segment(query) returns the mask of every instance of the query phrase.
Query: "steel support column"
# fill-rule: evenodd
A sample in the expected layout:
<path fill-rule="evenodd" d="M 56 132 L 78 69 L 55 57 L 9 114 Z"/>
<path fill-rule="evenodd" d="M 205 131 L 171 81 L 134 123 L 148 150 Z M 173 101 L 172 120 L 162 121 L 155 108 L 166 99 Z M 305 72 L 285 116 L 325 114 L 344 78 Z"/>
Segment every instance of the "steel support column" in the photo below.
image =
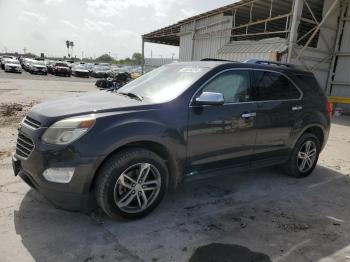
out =
<path fill-rule="evenodd" d="M 142 56 L 141 66 L 142 70 L 142 74 L 144 74 L 145 59 L 144 55 L 144 51 L 145 41 L 143 37 L 142 40 L 142 48 L 141 52 Z"/>
<path fill-rule="evenodd" d="M 291 61 L 292 53 L 294 44 L 297 42 L 298 34 L 298 29 L 302 12 L 303 6 L 303 0 L 294 0 L 293 8 L 292 19 L 290 28 L 289 39 L 289 47 L 288 51 L 287 62 L 290 63 Z"/>

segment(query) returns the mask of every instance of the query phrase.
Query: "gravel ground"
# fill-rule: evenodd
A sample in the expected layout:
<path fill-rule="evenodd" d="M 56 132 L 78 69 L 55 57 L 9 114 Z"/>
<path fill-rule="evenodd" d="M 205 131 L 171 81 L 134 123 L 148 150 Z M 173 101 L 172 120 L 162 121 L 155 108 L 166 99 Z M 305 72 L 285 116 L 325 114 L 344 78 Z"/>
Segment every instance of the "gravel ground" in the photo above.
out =
<path fill-rule="evenodd" d="M 350 117 L 335 118 L 328 143 L 313 174 L 305 179 L 294 179 L 286 176 L 274 167 L 233 174 L 229 172 L 216 177 L 188 182 L 169 194 L 159 208 L 147 217 L 136 221 L 113 221 L 98 211 L 91 214 L 74 213 L 56 209 L 40 195 L 32 190 L 17 177 L 13 176 L 10 159 L 15 144 L 17 124 L 29 108 L 34 104 L 44 100 L 95 90 L 92 80 L 62 79 L 57 80 L 50 77 L 46 81 L 36 80 L 31 76 L 16 75 L 19 79 L 12 79 L 0 71 L 0 106 L 8 108 L 7 116 L 1 115 L 0 122 L 0 261 L 202 261 L 332 261 L 350 261 L 350 211 L 349 207 L 350 191 Z"/>

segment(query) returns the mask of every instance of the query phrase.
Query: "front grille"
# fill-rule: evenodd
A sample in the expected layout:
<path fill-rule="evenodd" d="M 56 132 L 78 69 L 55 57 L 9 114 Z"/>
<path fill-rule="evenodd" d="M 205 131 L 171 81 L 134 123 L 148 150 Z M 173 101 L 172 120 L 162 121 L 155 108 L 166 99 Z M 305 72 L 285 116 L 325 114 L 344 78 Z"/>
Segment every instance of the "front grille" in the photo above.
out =
<path fill-rule="evenodd" d="M 22 133 L 18 133 L 16 148 L 16 155 L 20 156 L 26 159 L 27 159 L 32 152 L 34 148 L 34 144 L 33 140 Z"/>
<path fill-rule="evenodd" d="M 37 129 L 41 127 L 41 123 L 38 121 L 31 118 L 27 116 L 26 117 L 23 122 L 25 124 L 35 129 Z"/>

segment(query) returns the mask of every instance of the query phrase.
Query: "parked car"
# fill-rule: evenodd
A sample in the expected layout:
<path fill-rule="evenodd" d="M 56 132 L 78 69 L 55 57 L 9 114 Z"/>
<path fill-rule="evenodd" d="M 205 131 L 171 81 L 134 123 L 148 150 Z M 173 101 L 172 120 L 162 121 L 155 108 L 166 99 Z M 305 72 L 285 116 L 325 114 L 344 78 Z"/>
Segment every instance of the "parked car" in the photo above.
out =
<path fill-rule="evenodd" d="M 82 210 L 98 206 L 111 217 L 137 218 L 146 215 L 158 206 L 168 188 L 175 188 L 181 180 L 206 173 L 216 174 L 218 169 L 228 168 L 232 170 L 281 165 L 289 175 L 299 178 L 308 176 L 314 169 L 320 153 L 328 140 L 332 108 L 312 73 L 287 65 L 262 61 L 249 61 L 245 63 L 237 63 L 213 61 L 166 64 L 121 87 L 117 92 L 100 91 L 44 103 L 34 106 L 20 125 L 15 154 L 13 160 L 14 173 L 58 206 L 70 210 Z"/>
<path fill-rule="evenodd" d="M 11 72 L 22 73 L 22 68 L 19 61 L 16 59 L 8 59 L 5 61 L 4 68 L 5 72 Z"/>
<path fill-rule="evenodd" d="M 109 77 L 109 72 L 110 68 L 109 66 L 105 66 L 97 65 L 96 67 L 95 65 L 91 73 L 91 76 L 97 78 L 105 78 Z"/>
<path fill-rule="evenodd" d="M 2 69 L 4 70 L 5 68 L 5 64 L 8 59 L 15 59 L 17 58 L 9 55 L 3 55 L 0 62 L 1 68 Z"/>
<path fill-rule="evenodd" d="M 81 64 L 82 65 L 76 65 L 72 67 L 72 75 L 76 76 L 77 77 L 87 77 L 88 79 L 89 75 L 89 71 L 85 65 Z"/>
<path fill-rule="evenodd" d="M 71 76 L 71 70 L 68 64 L 63 62 L 58 62 L 54 64 L 53 69 L 53 74 L 56 75 Z"/>
<path fill-rule="evenodd" d="M 23 63 L 22 67 L 24 70 L 29 72 L 30 71 L 30 67 L 33 60 L 29 58 L 24 58 L 22 63 Z"/>
<path fill-rule="evenodd" d="M 51 74 L 53 74 L 53 69 L 56 62 L 57 61 L 49 60 L 48 60 L 46 64 L 48 73 Z"/>
<path fill-rule="evenodd" d="M 30 61 L 29 72 L 32 74 L 40 74 L 47 75 L 47 68 L 45 62 L 46 61 L 38 60 L 32 60 Z"/>

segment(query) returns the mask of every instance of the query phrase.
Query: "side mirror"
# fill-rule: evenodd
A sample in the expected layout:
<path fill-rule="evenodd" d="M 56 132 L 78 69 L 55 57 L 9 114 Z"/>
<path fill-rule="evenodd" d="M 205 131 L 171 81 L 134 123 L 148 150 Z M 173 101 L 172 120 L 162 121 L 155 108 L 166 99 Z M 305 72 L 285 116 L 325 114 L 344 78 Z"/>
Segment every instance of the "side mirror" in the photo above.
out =
<path fill-rule="evenodd" d="M 200 105 L 223 105 L 224 103 L 224 98 L 222 93 L 208 92 L 203 92 L 200 96 L 195 99 L 195 104 Z"/>

